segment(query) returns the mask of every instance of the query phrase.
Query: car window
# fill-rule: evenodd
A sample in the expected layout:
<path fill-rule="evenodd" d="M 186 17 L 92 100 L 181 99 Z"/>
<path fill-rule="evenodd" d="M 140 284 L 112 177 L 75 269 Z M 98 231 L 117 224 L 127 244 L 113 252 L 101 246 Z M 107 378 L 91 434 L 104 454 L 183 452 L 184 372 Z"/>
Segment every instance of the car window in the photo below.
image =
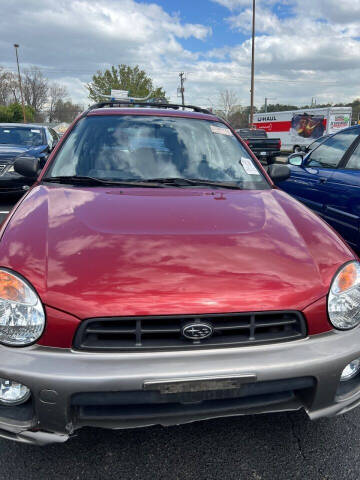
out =
<path fill-rule="evenodd" d="M 313 150 L 319 145 L 325 141 L 328 136 L 324 136 L 317 139 L 308 146 L 309 150 Z"/>
<path fill-rule="evenodd" d="M 360 144 L 358 144 L 356 148 L 349 159 L 349 160 L 346 165 L 345 168 L 348 169 L 360 170 Z"/>
<path fill-rule="evenodd" d="M 97 116 L 86 117 L 79 121 L 66 140 L 50 169 L 50 176 L 90 176 L 108 180 L 144 180 L 154 178 L 192 178 L 216 181 L 237 181 L 246 189 L 268 188 L 269 184 L 240 142 L 226 125 L 220 122 L 178 117 L 139 116 L 135 115 L 123 116 Z"/>
<path fill-rule="evenodd" d="M 52 137 L 54 142 L 56 143 L 58 141 L 59 137 L 57 133 L 51 128 L 49 128 L 49 131 Z"/>
<path fill-rule="evenodd" d="M 0 129 L 0 144 L 16 145 L 23 146 L 38 146 L 43 144 L 43 138 L 41 128 L 33 127 L 22 127 L 2 126 Z"/>
<path fill-rule="evenodd" d="M 329 138 L 311 153 L 306 166 L 314 167 L 333 168 L 337 168 L 344 154 L 350 146 L 359 135 L 358 130 L 351 129 L 337 134 Z"/>

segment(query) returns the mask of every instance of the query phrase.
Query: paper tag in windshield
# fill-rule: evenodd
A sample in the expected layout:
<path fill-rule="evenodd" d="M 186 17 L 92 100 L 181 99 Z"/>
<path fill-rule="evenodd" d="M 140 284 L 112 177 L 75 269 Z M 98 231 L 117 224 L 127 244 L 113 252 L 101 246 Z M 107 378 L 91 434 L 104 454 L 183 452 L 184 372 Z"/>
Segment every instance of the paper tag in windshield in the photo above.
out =
<path fill-rule="evenodd" d="M 247 174 L 252 175 L 260 175 L 259 171 L 257 170 L 255 166 L 250 159 L 243 157 L 241 157 L 241 164 Z"/>
<path fill-rule="evenodd" d="M 230 129 L 216 126 L 212 125 L 210 127 L 212 132 L 216 134 L 220 134 L 225 135 L 232 136 L 232 133 Z"/>
<path fill-rule="evenodd" d="M 31 129 L 31 132 L 34 133 L 40 133 L 40 130 L 36 129 Z"/>

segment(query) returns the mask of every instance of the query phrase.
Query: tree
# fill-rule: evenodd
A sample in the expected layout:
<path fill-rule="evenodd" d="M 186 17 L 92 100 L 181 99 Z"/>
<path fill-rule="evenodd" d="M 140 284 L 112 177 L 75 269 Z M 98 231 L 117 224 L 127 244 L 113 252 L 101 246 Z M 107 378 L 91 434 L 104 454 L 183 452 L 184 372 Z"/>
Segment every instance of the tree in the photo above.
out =
<path fill-rule="evenodd" d="M 49 88 L 47 79 L 42 73 L 38 67 L 32 65 L 32 67 L 24 71 L 22 80 L 23 86 L 24 97 L 25 103 L 33 108 L 35 112 L 40 112 L 44 106 L 47 101 L 48 97 Z"/>
<path fill-rule="evenodd" d="M 272 112 L 286 111 L 291 110 L 296 110 L 300 108 L 298 107 L 293 105 L 279 104 L 268 104 L 267 107 L 267 113 Z M 260 109 L 259 111 L 260 113 L 265 112 L 265 105 L 263 105 Z"/>
<path fill-rule="evenodd" d="M 247 106 L 242 108 L 231 113 L 228 120 L 234 129 L 244 128 L 248 128 L 249 126 L 250 106 Z M 254 113 L 258 113 L 258 109 L 254 106 Z"/>
<path fill-rule="evenodd" d="M 48 100 L 49 106 L 49 122 L 53 121 L 55 116 L 55 112 L 56 106 L 60 100 L 63 101 L 68 95 L 68 93 L 66 87 L 62 86 L 57 83 L 54 82 L 54 83 L 50 85 L 49 92 L 49 96 Z"/>
<path fill-rule="evenodd" d="M 235 91 L 227 89 L 219 93 L 219 99 L 218 103 L 220 111 L 220 115 L 224 117 L 228 122 L 232 115 L 236 112 L 241 112 L 242 108 L 240 104 L 239 105 L 239 100 Z"/>
<path fill-rule="evenodd" d="M 11 122 L 23 123 L 23 113 L 21 104 L 17 103 L 13 103 L 7 106 L 3 105 L 0 105 L 0 122 L 6 122 L 13 123 Z M 25 107 L 27 121 L 34 121 L 34 110 L 29 105 Z"/>
<path fill-rule="evenodd" d="M 147 75 L 145 71 L 140 69 L 138 65 L 133 68 L 126 65 L 122 64 L 117 67 L 113 66 L 103 72 L 99 71 L 92 78 L 92 82 L 86 85 L 89 92 L 89 98 L 97 102 L 98 101 L 104 100 L 103 95 L 110 95 L 112 89 L 125 90 L 129 92 L 129 96 L 140 98 L 145 97 L 151 93 L 154 98 L 165 98 L 165 92 L 162 87 L 154 88 L 152 79 Z"/>
<path fill-rule="evenodd" d="M 56 120 L 56 121 L 69 123 L 73 121 L 77 115 L 83 111 L 82 105 L 74 104 L 69 100 L 64 102 L 61 98 L 56 103 L 54 107 L 53 115 L 52 120 Z"/>
<path fill-rule="evenodd" d="M 6 69 L 0 66 L 0 105 L 7 105 L 12 102 L 18 102 L 18 82 L 15 74 L 6 70 Z"/>

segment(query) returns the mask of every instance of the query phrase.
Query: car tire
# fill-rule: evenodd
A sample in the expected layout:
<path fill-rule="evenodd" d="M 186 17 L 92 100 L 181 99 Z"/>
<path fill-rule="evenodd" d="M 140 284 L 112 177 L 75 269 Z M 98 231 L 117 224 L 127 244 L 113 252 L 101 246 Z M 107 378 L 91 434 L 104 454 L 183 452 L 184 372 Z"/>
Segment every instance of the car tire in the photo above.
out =
<path fill-rule="evenodd" d="M 301 147 L 299 145 L 295 145 L 293 148 L 293 153 L 297 153 L 301 151 Z"/>

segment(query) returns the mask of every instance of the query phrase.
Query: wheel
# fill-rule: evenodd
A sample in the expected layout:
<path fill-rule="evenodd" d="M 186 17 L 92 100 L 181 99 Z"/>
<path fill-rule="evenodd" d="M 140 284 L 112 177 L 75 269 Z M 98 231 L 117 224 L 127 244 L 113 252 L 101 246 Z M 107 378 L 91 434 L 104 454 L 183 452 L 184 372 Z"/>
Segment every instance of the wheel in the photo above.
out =
<path fill-rule="evenodd" d="M 301 150 L 300 146 L 296 145 L 293 147 L 293 153 L 296 153 L 301 151 Z"/>

